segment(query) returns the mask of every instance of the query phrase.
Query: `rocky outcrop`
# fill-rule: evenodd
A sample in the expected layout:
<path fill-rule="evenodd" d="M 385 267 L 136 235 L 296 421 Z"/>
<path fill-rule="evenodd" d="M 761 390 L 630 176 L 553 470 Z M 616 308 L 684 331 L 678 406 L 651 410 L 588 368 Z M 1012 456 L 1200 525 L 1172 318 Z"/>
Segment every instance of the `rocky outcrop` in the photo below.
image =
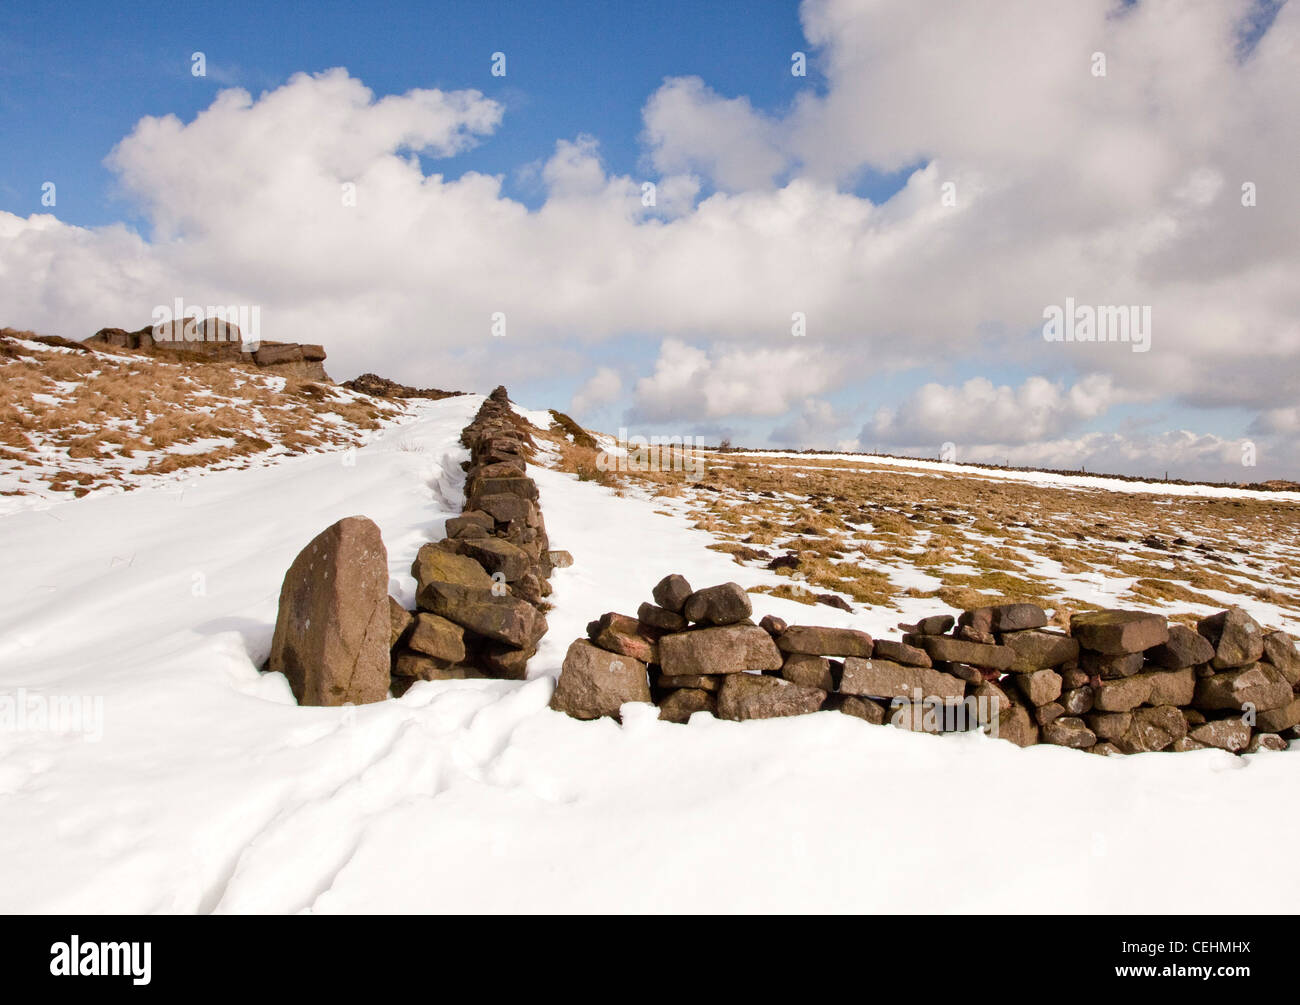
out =
<path fill-rule="evenodd" d="M 249 364 L 276 375 L 311 381 L 330 381 L 323 364 L 327 354 L 322 345 L 263 341 L 245 344 L 238 326 L 214 317 L 198 322 L 188 320 L 148 326 L 132 331 L 119 328 L 103 328 L 84 340 L 88 345 L 136 351 L 194 361 L 231 364 Z"/>
<path fill-rule="evenodd" d="M 372 373 L 365 373 L 351 380 L 344 381 L 341 386 L 350 390 L 375 397 L 390 398 L 420 398 L 434 400 L 463 395 L 462 391 L 448 391 L 432 388 L 417 388 L 390 380 Z"/>

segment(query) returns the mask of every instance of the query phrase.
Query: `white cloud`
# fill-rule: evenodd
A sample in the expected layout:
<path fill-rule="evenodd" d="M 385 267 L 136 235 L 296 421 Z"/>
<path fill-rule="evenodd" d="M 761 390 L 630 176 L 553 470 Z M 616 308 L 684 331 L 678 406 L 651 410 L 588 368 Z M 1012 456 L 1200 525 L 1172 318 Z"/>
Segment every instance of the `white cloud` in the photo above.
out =
<path fill-rule="evenodd" d="M 623 390 L 623 382 L 618 372 L 609 367 L 599 367 L 596 371 L 573 396 L 570 403 L 570 410 L 578 415 L 582 415 L 618 400 Z"/>
<path fill-rule="evenodd" d="M 733 348 L 713 354 L 675 339 L 666 339 L 661 346 L 653 375 L 637 380 L 629 420 L 652 422 L 673 421 L 687 422 L 724 417 L 781 415 L 805 395 L 816 394 L 831 384 L 834 378 L 833 364 L 820 354 L 798 347 L 780 349 L 758 348 Z"/>
<path fill-rule="evenodd" d="M 1032 0 L 951 0 L 941 18 L 911 0 L 813 0 L 801 16 L 826 88 L 806 92 L 785 114 L 768 114 L 695 78 L 672 78 L 646 100 L 647 157 L 660 172 L 657 208 L 641 205 L 641 179 L 609 173 L 591 137 L 561 138 L 538 174 L 547 198 L 533 211 L 503 195 L 497 177 L 424 175 L 417 156 L 450 157 L 497 129 L 503 109 L 476 91 L 417 91 L 379 98 L 342 70 L 294 79 L 258 97 L 227 90 L 189 124 L 172 117 L 143 119 L 108 162 L 152 226 L 147 240 L 121 227 L 78 229 L 48 216 L 0 216 L 0 321 L 81 338 L 103 325 L 144 325 L 154 305 L 173 301 L 261 305 L 264 337 L 325 342 L 338 376 L 374 369 L 414 383 L 490 386 L 506 375 L 582 365 L 556 345 L 648 334 L 665 340 L 666 370 L 635 386 L 633 406 L 643 415 L 778 415 L 868 373 L 959 362 L 997 381 L 1005 362 L 1043 374 L 1091 373 L 1111 380 L 1098 408 L 1125 396 L 1166 397 L 1200 408 L 1289 409 L 1296 398 L 1300 350 L 1299 191 L 1292 176 L 1300 155 L 1293 54 L 1300 41 L 1300 4 L 1287 4 L 1248 60 L 1237 59 L 1236 25 L 1251 3 L 1149 0 L 1118 13 L 1113 0 L 1047 4 Z M 1149 354 L 1117 346 L 1047 344 L 1035 335 L 1043 307 L 1073 296 L 1078 303 L 1151 305 L 1154 330 Z M 1017 437 L 1052 436 L 1090 408 L 1091 390 L 1072 388 L 1064 401 L 1022 387 L 1010 394 L 981 400 L 995 423 L 1028 416 Z M 922 162 L 902 191 L 880 207 L 835 186 L 866 167 L 889 170 Z M 933 409 L 919 400 L 889 421 L 930 430 Z M 806 348 L 790 350 L 791 312 L 808 315 Z M 491 341 L 490 316 L 507 314 L 508 339 Z M 1107 77 L 1088 72 L 1092 51 L 1107 52 Z M 1242 183 L 1256 185 L 1259 206 L 1241 206 Z M 356 183 L 357 206 L 341 205 L 342 183 Z M 957 206 L 940 203 L 945 182 L 956 184 Z"/>

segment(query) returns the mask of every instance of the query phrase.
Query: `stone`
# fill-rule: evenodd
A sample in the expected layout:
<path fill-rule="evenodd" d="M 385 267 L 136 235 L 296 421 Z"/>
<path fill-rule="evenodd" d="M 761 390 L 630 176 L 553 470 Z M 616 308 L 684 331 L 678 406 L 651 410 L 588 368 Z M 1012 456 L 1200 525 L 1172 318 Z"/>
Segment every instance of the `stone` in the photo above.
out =
<path fill-rule="evenodd" d="M 1061 632 L 1033 629 L 1005 633 L 1001 638 L 1002 644 L 1013 652 L 1013 661 L 1009 668 L 1012 672 L 1025 673 L 1041 669 L 1052 669 L 1079 658 L 1079 645 L 1076 639 Z"/>
<path fill-rule="evenodd" d="M 679 575 L 673 574 L 665 577 L 653 588 L 652 595 L 655 603 L 659 606 L 674 613 L 681 613 L 687 600 L 693 592 L 687 580 Z"/>
<path fill-rule="evenodd" d="M 1263 644 L 1263 659 L 1276 667 L 1294 688 L 1300 681 L 1300 654 L 1293 639 L 1288 633 L 1281 631 L 1265 633 Z"/>
<path fill-rule="evenodd" d="M 301 362 L 305 359 L 300 344 L 287 343 L 262 343 L 261 347 L 252 354 L 255 364 L 261 367 L 286 363 Z"/>
<path fill-rule="evenodd" d="M 580 719 L 593 719 L 601 717 L 619 718 L 619 708 L 626 702 L 650 702 L 650 694 L 646 666 L 638 660 L 603 650 L 582 639 L 572 641 L 563 662 L 561 673 L 550 701 L 550 708 Z"/>
<path fill-rule="evenodd" d="M 987 676 L 990 672 L 962 663 L 941 662 L 926 664 L 906 663 L 902 665 L 929 665 L 940 672 L 952 675 L 968 683 L 977 685 L 987 680 Z"/>
<path fill-rule="evenodd" d="M 1213 747 L 1235 753 L 1244 750 L 1249 744 L 1251 737 L 1251 727 L 1238 718 L 1230 718 L 1211 721 L 1190 729 L 1189 734 L 1192 739 L 1209 747 Z"/>
<path fill-rule="evenodd" d="M 1155 665 L 1167 670 L 1178 670 L 1210 662 L 1213 658 L 1215 653 L 1213 645 L 1200 633 L 1180 624 L 1169 624 L 1169 641 L 1151 649 L 1146 655 L 1147 659 Z"/>
<path fill-rule="evenodd" d="M 655 663 L 659 662 L 658 635 L 653 629 L 645 627 L 638 619 L 614 612 L 609 612 L 587 625 L 589 641 L 607 651 L 632 657 L 644 663 Z"/>
<path fill-rule="evenodd" d="M 1042 727 L 1042 738 L 1045 743 L 1077 749 L 1084 749 L 1094 746 L 1098 741 L 1096 734 L 1088 728 L 1083 719 L 1071 716 L 1066 716 L 1052 720 Z"/>
<path fill-rule="evenodd" d="M 447 583 L 472 588 L 490 590 L 493 584 L 492 579 L 479 563 L 470 557 L 452 552 L 444 542 L 430 542 L 421 546 L 412 564 L 411 573 L 417 584 L 417 593 L 433 582 Z"/>
<path fill-rule="evenodd" d="M 997 637 L 991 632 L 981 631 L 970 625 L 959 625 L 953 633 L 953 637 L 962 641 L 992 646 L 997 644 Z"/>
<path fill-rule="evenodd" d="M 910 637 L 905 641 L 922 649 L 935 661 L 962 663 L 1003 671 L 1009 670 L 1015 659 L 1015 652 L 1006 646 L 988 645 L 964 641 L 948 637 L 919 635 Z"/>
<path fill-rule="evenodd" d="M 475 679 L 481 678 L 485 675 L 475 667 L 464 663 L 450 662 L 408 650 L 403 650 L 398 653 L 393 663 L 392 671 L 394 678 L 404 678 L 409 681 L 421 680 L 428 681 Z"/>
<path fill-rule="evenodd" d="M 1071 615 L 1069 632 L 1079 641 L 1080 647 L 1111 655 L 1137 653 L 1164 643 L 1169 639 L 1166 619 L 1161 615 L 1143 612 L 1114 610 L 1106 610 Z"/>
<path fill-rule="evenodd" d="M 905 666 L 888 660 L 865 659 L 850 657 L 845 660 L 839 688 L 840 693 L 888 699 L 899 698 L 913 699 L 918 693 L 921 698 L 938 698 L 948 700 L 960 700 L 965 694 L 965 681 L 930 668 Z"/>
<path fill-rule="evenodd" d="M 574 563 L 574 559 L 571 553 L 566 550 L 550 550 L 546 552 L 547 560 L 552 568 L 566 568 L 571 567 Z"/>
<path fill-rule="evenodd" d="M 1057 668 L 1057 672 L 1061 674 L 1064 688 L 1068 690 L 1082 687 L 1091 683 L 1091 677 L 1087 672 L 1078 667 L 1077 663 L 1071 662 Z"/>
<path fill-rule="evenodd" d="M 534 567 L 533 561 L 524 550 L 506 540 L 497 537 L 461 538 L 455 541 L 458 554 L 474 559 L 491 576 L 498 574 L 508 583 L 514 583 L 523 579 Z"/>
<path fill-rule="evenodd" d="M 1264 634 L 1258 623 L 1240 607 L 1234 607 L 1199 620 L 1196 630 L 1214 646 L 1215 653 L 1211 662 L 1215 670 L 1231 669 L 1250 665 L 1261 659 L 1264 649 Z"/>
<path fill-rule="evenodd" d="M 745 671 L 778 670 L 784 661 L 769 633 L 755 625 L 731 625 L 699 629 L 662 636 L 659 641 L 659 656 L 663 673 L 670 676 L 689 674 L 732 674 Z"/>
<path fill-rule="evenodd" d="M 982 726 L 987 726 L 997 721 L 1002 712 L 1009 708 L 1014 704 L 997 683 L 984 681 L 972 688 L 969 698 L 975 699 L 975 708 Z"/>
<path fill-rule="evenodd" d="M 1171 706 L 1142 707 L 1132 713 L 1132 723 L 1124 735 L 1114 741 L 1121 751 L 1130 754 L 1164 750 L 1177 740 L 1187 735 L 1188 725 L 1178 709 Z"/>
<path fill-rule="evenodd" d="M 1056 700 L 1061 694 L 1062 684 L 1060 675 L 1049 669 L 1045 669 L 1027 673 L 1018 674 L 1013 678 L 1016 686 L 1030 703 L 1037 706 L 1045 705 Z"/>
<path fill-rule="evenodd" d="M 988 635 L 992 633 L 993 617 L 993 607 L 983 607 L 964 610 L 958 618 L 956 622 L 958 629 L 965 627 L 980 635 Z"/>
<path fill-rule="evenodd" d="M 880 639 L 875 639 L 870 656 L 887 660 L 904 665 L 923 667 L 929 667 L 933 665 L 931 658 L 924 650 L 896 641 Z"/>
<path fill-rule="evenodd" d="M 1193 668 L 1188 667 L 1175 671 L 1151 671 L 1138 675 L 1148 681 L 1151 688 L 1145 701 L 1152 705 L 1168 705 L 1181 706 L 1191 704 L 1194 698 L 1197 677 Z"/>
<path fill-rule="evenodd" d="M 706 712 L 716 714 L 717 700 L 714 694 L 702 689 L 683 688 L 675 690 L 659 704 L 659 719 L 681 724 L 687 724 L 691 715 L 697 712 Z"/>
<path fill-rule="evenodd" d="M 943 635 L 949 632 L 955 625 L 955 620 L 952 615 L 938 615 L 921 619 L 916 626 L 916 631 L 923 635 Z"/>
<path fill-rule="evenodd" d="M 783 633 L 789 627 L 787 622 L 783 619 L 772 615 L 766 615 L 759 621 L 759 626 L 775 637 Z"/>
<path fill-rule="evenodd" d="M 1110 742 L 1100 742 L 1088 750 L 1089 753 L 1107 756 L 1122 756 L 1123 752 L 1114 744 Z"/>
<path fill-rule="evenodd" d="M 489 514 L 475 510 L 468 510 L 463 512 L 458 516 L 447 519 L 445 523 L 446 538 L 454 538 L 460 536 L 465 530 L 473 528 L 483 532 L 482 536 L 490 535 L 495 529 L 495 521 Z"/>
<path fill-rule="evenodd" d="M 869 658 L 873 651 L 873 640 L 867 633 L 853 629 L 794 625 L 788 627 L 776 641 L 781 652 L 823 656 L 847 657 L 851 656 Z"/>
<path fill-rule="evenodd" d="M 1109 655 L 1090 650 L 1082 650 L 1079 663 L 1082 670 L 1091 676 L 1098 676 L 1104 679 L 1117 679 L 1131 676 L 1140 672 L 1145 664 L 1144 653 L 1119 654 Z"/>
<path fill-rule="evenodd" d="M 1146 702 L 1150 694 L 1151 688 L 1150 678 L 1144 675 L 1137 676 L 1110 681 L 1103 681 L 1094 687 L 1094 706 L 1098 711 L 1111 712 L 1127 712 Z"/>
<path fill-rule="evenodd" d="M 418 594 L 417 603 L 420 609 L 442 616 L 481 636 L 521 648 L 530 643 L 540 616 L 534 607 L 523 600 L 509 596 L 498 596 L 490 589 L 479 589 L 443 582 L 435 581 L 427 584 Z"/>
<path fill-rule="evenodd" d="M 1086 716 L 1085 720 L 1090 729 L 1102 740 L 1117 740 L 1130 730 L 1132 723 L 1132 712 L 1095 712 Z"/>
<path fill-rule="evenodd" d="M 1039 729 L 1025 708 L 1019 705 L 1010 705 L 1000 711 L 995 727 L 991 726 L 985 729 L 990 735 L 1008 741 L 1020 747 L 1035 745 L 1039 739 Z"/>
<path fill-rule="evenodd" d="M 469 500 L 472 506 L 491 515 L 497 523 L 508 523 L 516 521 L 525 526 L 536 527 L 540 525 L 540 515 L 534 503 L 530 500 L 508 493 L 481 495 Z"/>
<path fill-rule="evenodd" d="M 1243 753 L 1252 754 L 1267 751 L 1283 751 L 1288 749 L 1290 743 L 1285 738 L 1273 733 L 1256 733 Z"/>
<path fill-rule="evenodd" d="M 390 645 L 393 623 L 388 590 L 387 555 L 378 526 L 365 517 L 353 516 L 336 522 L 316 536 L 299 553 L 285 575 L 281 589 L 268 670 L 283 673 L 300 705 L 331 706 L 377 702 L 387 698 L 391 668 Z"/>
<path fill-rule="evenodd" d="M 884 725 L 888 717 L 887 709 L 881 703 L 857 696 L 845 695 L 833 695 L 834 703 L 832 707 L 843 713 L 863 720 L 875 725 Z"/>
<path fill-rule="evenodd" d="M 1242 709 L 1248 703 L 1258 711 L 1283 708 L 1291 703 L 1293 695 L 1291 686 L 1277 668 L 1269 664 L 1260 663 L 1240 668 L 1222 671 L 1197 681 L 1193 705 L 1204 711 Z"/>
<path fill-rule="evenodd" d="M 451 663 L 459 663 L 466 659 L 463 628 L 440 616 L 426 612 L 419 612 L 415 617 L 415 624 L 407 642 L 408 648 L 415 652 Z"/>
<path fill-rule="evenodd" d="M 825 691 L 788 682 L 780 678 L 757 674 L 742 673 L 728 675 L 717 696 L 717 714 L 719 718 L 740 721 L 798 715 L 818 711 L 826 698 Z"/>
<path fill-rule="evenodd" d="M 1049 622 L 1046 612 L 1039 606 L 1027 602 L 993 606 L 989 609 L 991 617 L 991 630 L 996 633 L 1020 631 L 1042 628 Z"/>
<path fill-rule="evenodd" d="M 945 708 L 933 702 L 920 701 L 918 702 L 895 699 L 891 704 L 889 711 L 889 721 L 891 725 L 908 731 L 935 734 L 943 733 L 945 724 L 944 719 Z"/>
<path fill-rule="evenodd" d="M 1038 670 L 1051 670 L 1079 657 L 1079 642 L 1063 632 L 1051 632 L 1031 627 L 1025 631 L 1004 633 L 1001 644 L 1009 648 L 1015 656 L 1009 670 L 1014 673 L 1026 673 Z"/>
<path fill-rule="evenodd" d="M 1041 727 L 1065 714 L 1064 706 L 1058 702 L 1052 701 L 1034 708 L 1033 713 L 1035 720 Z"/>
<path fill-rule="evenodd" d="M 1289 703 L 1278 708 L 1265 710 L 1257 712 L 1255 725 L 1260 731 L 1268 733 L 1278 733 L 1296 726 L 1300 724 L 1300 698 L 1296 698 Z"/>
<path fill-rule="evenodd" d="M 781 676 L 788 681 L 829 692 L 834 690 L 835 686 L 831 666 L 831 661 L 823 657 L 800 653 L 791 653 L 786 656 L 781 669 Z"/>
<path fill-rule="evenodd" d="M 752 612 L 751 600 L 745 590 L 733 581 L 697 591 L 688 597 L 681 611 L 687 621 L 723 626 L 738 623 L 748 618 Z M 659 604 L 671 610 L 669 605 Z"/>
<path fill-rule="evenodd" d="M 534 479 L 525 476 L 483 477 L 481 475 L 467 481 L 465 491 L 466 498 L 471 499 L 485 495 L 510 494 L 536 502 L 538 498 L 538 490 Z"/>
<path fill-rule="evenodd" d="M 1080 716 L 1092 710 L 1093 704 L 1093 693 L 1091 688 L 1085 686 L 1076 688 L 1063 692 L 1059 700 L 1067 715 Z"/>
<path fill-rule="evenodd" d="M 1184 736 L 1175 740 L 1169 747 L 1168 750 L 1174 752 L 1188 752 L 1206 749 L 1210 749 L 1208 746 L 1188 736 Z"/>
<path fill-rule="evenodd" d="M 486 642 L 479 650 L 478 660 L 487 674 L 495 679 L 520 680 L 526 679 L 527 671 L 527 662 L 536 652 L 535 646 L 530 645 L 522 649 L 498 642 Z"/>
<path fill-rule="evenodd" d="M 679 632 L 685 630 L 687 626 L 687 622 L 681 615 L 647 602 L 643 602 L 638 608 L 637 618 L 641 623 L 659 631 L 670 632 Z"/>
<path fill-rule="evenodd" d="M 389 596 L 390 623 L 390 649 L 394 648 L 402 641 L 414 622 L 414 616 L 408 611 L 395 599 Z"/>
<path fill-rule="evenodd" d="M 660 674 L 655 684 L 662 689 L 696 689 L 714 692 L 720 689 L 722 681 L 726 678 L 722 675 L 702 675 L 692 674 L 672 676 Z"/>

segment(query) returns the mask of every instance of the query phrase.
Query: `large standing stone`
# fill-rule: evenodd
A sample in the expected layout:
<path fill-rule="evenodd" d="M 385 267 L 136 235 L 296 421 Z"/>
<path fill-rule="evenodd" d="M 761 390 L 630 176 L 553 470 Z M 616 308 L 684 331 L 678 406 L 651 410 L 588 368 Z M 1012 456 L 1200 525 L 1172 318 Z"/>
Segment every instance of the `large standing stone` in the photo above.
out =
<path fill-rule="evenodd" d="M 1292 701 L 1292 688 L 1276 667 L 1260 663 L 1241 668 L 1223 671 L 1197 681 L 1194 703 L 1197 708 L 1205 710 L 1243 709 L 1248 702 L 1258 711 L 1285 707 Z"/>
<path fill-rule="evenodd" d="M 1003 645 L 1012 650 L 1014 659 L 1009 669 L 1013 672 L 1024 673 L 1042 669 L 1052 669 L 1079 657 L 1079 645 L 1077 640 L 1061 632 L 1030 629 L 1003 634 L 1001 641 Z"/>
<path fill-rule="evenodd" d="M 794 684 L 777 677 L 754 674 L 734 674 L 727 677 L 718 694 L 717 713 L 719 718 L 739 721 L 799 715 L 818 711 L 826 698 L 826 691 Z"/>
<path fill-rule="evenodd" d="M 654 600 L 657 605 L 671 612 L 680 614 L 692 592 L 689 582 L 683 576 L 672 574 L 665 577 L 653 588 L 652 595 Z"/>
<path fill-rule="evenodd" d="M 851 656 L 869 658 L 873 651 L 873 640 L 866 632 L 844 628 L 792 625 L 782 632 L 777 640 L 778 648 L 785 653 L 843 657 Z"/>
<path fill-rule="evenodd" d="M 683 616 L 690 622 L 701 622 L 716 625 L 730 625 L 747 619 L 753 611 L 749 595 L 737 583 L 729 582 L 697 591 L 689 596 L 682 610 Z"/>
<path fill-rule="evenodd" d="M 769 634 L 756 625 L 731 625 L 694 630 L 663 636 L 659 641 L 659 657 L 664 674 L 671 676 L 692 674 L 713 675 L 755 670 L 776 670 L 782 666 L 782 656 Z"/>
<path fill-rule="evenodd" d="M 650 702 L 650 693 L 645 664 L 630 657 L 607 652 L 579 638 L 570 645 L 563 663 L 561 674 L 550 702 L 550 707 L 579 719 L 593 719 L 605 716 L 618 718 L 621 705 L 627 702 Z"/>
<path fill-rule="evenodd" d="M 1213 667 L 1217 670 L 1241 667 L 1254 663 L 1262 657 L 1264 650 L 1264 634 L 1258 623 L 1239 606 L 1201 619 L 1196 628 L 1214 647 Z"/>
<path fill-rule="evenodd" d="M 1105 610 L 1072 615 L 1071 620 L 1071 634 L 1078 640 L 1081 647 L 1112 655 L 1140 652 L 1166 642 L 1168 638 L 1167 620 L 1160 614 L 1131 611 Z"/>
<path fill-rule="evenodd" d="M 284 577 L 268 669 L 284 673 L 300 705 L 332 706 L 375 702 L 387 698 L 390 675 L 390 641 L 393 624 L 389 601 L 387 555 L 378 526 L 365 517 L 355 516 L 338 521 L 314 538 L 297 556 Z"/>
<path fill-rule="evenodd" d="M 1146 654 L 1146 658 L 1152 663 L 1166 670 L 1177 670 L 1210 662 L 1214 656 L 1214 646 L 1199 633 L 1181 624 L 1170 624 L 1169 629 L 1169 638 L 1167 642 L 1152 649 Z"/>
<path fill-rule="evenodd" d="M 905 666 L 888 660 L 850 658 L 845 660 L 839 689 L 840 693 L 888 699 L 899 698 L 914 699 L 918 691 L 921 698 L 937 698 L 945 700 L 960 700 L 965 694 L 965 681 L 931 668 Z"/>

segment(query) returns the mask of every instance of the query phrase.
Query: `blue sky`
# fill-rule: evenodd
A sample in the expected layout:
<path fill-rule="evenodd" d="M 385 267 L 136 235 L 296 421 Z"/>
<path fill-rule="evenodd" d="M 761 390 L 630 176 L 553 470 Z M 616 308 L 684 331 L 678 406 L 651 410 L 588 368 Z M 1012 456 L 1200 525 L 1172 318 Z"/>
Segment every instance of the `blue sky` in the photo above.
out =
<path fill-rule="evenodd" d="M 326 3 L 282 4 L 238 0 L 220 4 L 131 3 L 128 13 L 98 1 L 45 5 L 10 4 L 0 8 L 0 126 L 8 153 L 0 164 L 0 207 L 19 214 L 40 212 L 40 183 L 58 177 L 60 218 L 86 226 L 130 218 L 131 207 L 115 196 L 113 178 L 100 161 L 143 115 L 174 114 L 188 121 L 224 87 L 240 86 L 255 94 L 282 85 L 292 73 L 343 66 L 379 94 L 402 93 L 413 88 L 476 89 L 506 105 L 503 127 L 473 150 L 448 161 L 425 159 L 426 169 L 456 176 L 470 169 L 505 176 L 507 194 L 534 207 L 543 195 L 519 170 L 551 155 L 557 137 L 596 136 L 611 171 L 633 174 L 640 168 L 641 106 L 666 76 L 701 75 L 721 92 L 747 94 L 759 108 L 780 110 L 799 89 L 817 85 L 816 60 L 804 81 L 786 71 L 791 52 L 804 46 L 795 4 L 778 0 L 716 5 L 684 0 L 661 0 L 643 7 L 607 2 L 495 2 L 488 0 L 372 4 Z M 879 196 L 895 189 L 902 178 L 867 179 L 862 188 Z M 198 50 L 207 56 L 207 78 L 192 77 L 189 57 Z M 507 53 L 505 78 L 490 75 L 491 54 Z"/>
<path fill-rule="evenodd" d="M 476 386 L 501 372 L 522 399 L 578 410 L 590 425 L 611 429 L 633 417 L 647 432 L 702 433 L 765 446 L 776 429 L 805 429 L 808 443 L 930 453 L 957 437 L 971 459 L 1016 460 L 1230 477 L 1237 438 L 1257 436 L 1276 476 L 1299 462 L 1300 390 L 1287 362 L 1298 310 L 1285 266 L 1296 267 L 1295 93 L 1286 55 L 1296 46 L 1297 16 L 1279 0 L 1183 5 L 1160 0 L 950 0 L 941 19 L 911 0 L 722 3 L 531 3 L 251 4 L 27 4 L 0 8 L 0 233 L 2 322 L 74 334 L 108 323 L 135 324 L 151 304 L 184 296 L 257 297 L 280 337 L 324 339 L 340 379 L 369 368 L 415 383 Z M 336 67 L 380 100 L 426 89 L 481 93 L 501 119 L 451 156 L 424 148 L 414 189 L 401 179 L 410 150 L 385 141 L 384 113 L 337 82 L 290 80 Z M 1042 306 L 1070 295 L 1088 303 L 1150 303 L 1158 324 L 1151 355 L 1045 347 L 1038 330 Z M 258 192 L 313 193 L 343 171 L 378 171 L 359 239 L 330 214 Z M 655 219 L 628 219 L 626 193 L 644 180 L 690 182 L 695 194 Z M 368 135 L 363 160 L 354 165 L 316 125 L 342 106 Z M 505 344 L 484 344 L 482 319 L 504 297 L 531 326 Z M 172 115 L 183 125 L 166 143 L 131 134 L 142 118 Z M 411 100 L 397 113 L 411 130 L 437 132 L 437 115 Z M 251 93 L 251 109 L 212 113 L 216 94 L 234 86 Z M 466 182 L 474 173 L 500 178 L 501 190 L 426 184 L 432 174 Z M 1260 212 L 1244 214 L 1235 199 L 1242 178 L 1260 183 Z M 377 279 L 367 259 L 389 241 L 409 241 Z M 809 309 L 811 338 L 790 345 L 790 309 Z M 288 246 L 310 234 L 291 260 L 260 260 L 256 248 Z M 946 183 L 961 191 L 960 211 L 934 210 Z M 1098 46 L 1112 59 L 1105 81 L 1088 71 Z M 299 145 L 250 146 L 265 128 Z M 112 171 L 104 160 L 119 142 L 132 156 Z M 807 77 L 788 72 L 793 51 L 807 53 Z M 44 182 L 58 184 L 57 208 L 40 205 Z M 207 76 L 190 74 L 192 52 L 205 53 Z M 601 375 L 618 374 L 614 392 L 596 394 Z M 507 76 L 490 73 L 496 51 L 506 53 Z M 319 335 L 320 317 L 348 319 Z M 179 218 L 179 234 L 153 227 Z M 273 118 L 300 108 L 303 122 Z"/>

